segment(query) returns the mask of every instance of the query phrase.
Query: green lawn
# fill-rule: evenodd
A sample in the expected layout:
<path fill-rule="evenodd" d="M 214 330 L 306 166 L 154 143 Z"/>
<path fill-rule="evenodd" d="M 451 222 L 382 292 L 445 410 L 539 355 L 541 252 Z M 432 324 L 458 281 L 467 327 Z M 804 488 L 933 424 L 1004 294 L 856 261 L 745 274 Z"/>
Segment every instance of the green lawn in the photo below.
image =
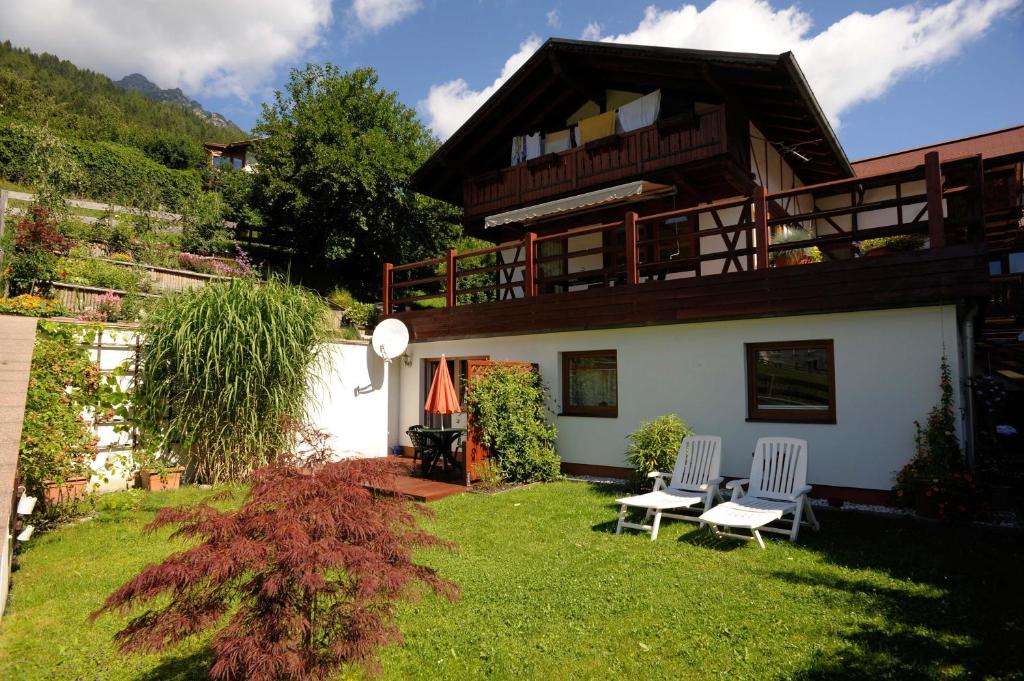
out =
<path fill-rule="evenodd" d="M 614 536 L 614 490 L 565 481 L 494 495 L 460 495 L 431 505 L 439 513 L 431 529 L 461 545 L 458 553 L 429 552 L 423 558 L 463 587 L 462 599 L 454 605 L 432 596 L 403 608 L 400 622 L 406 643 L 382 653 L 385 679 L 537 678 L 628 679 L 1024 678 L 1024 597 L 1021 535 L 832 512 L 820 512 L 821 534 L 807 532 L 795 546 L 774 537 L 763 552 L 751 543 L 717 539 L 687 523 L 666 523 L 656 544 L 640 533 Z M 114 653 L 109 641 L 119 622 L 110 617 L 90 625 L 85 618 L 107 593 L 144 565 L 172 551 L 164 533 L 145 537 L 139 532 L 157 505 L 198 500 L 210 492 L 191 489 L 133 497 L 141 506 L 132 510 L 127 494 L 110 498 L 96 519 L 34 538 L 23 555 L 7 617 L 0 628 L 0 679 L 201 679 L 210 660 L 201 640 L 160 658 L 121 658 Z M 341 678 L 363 676 L 357 669 Z"/>

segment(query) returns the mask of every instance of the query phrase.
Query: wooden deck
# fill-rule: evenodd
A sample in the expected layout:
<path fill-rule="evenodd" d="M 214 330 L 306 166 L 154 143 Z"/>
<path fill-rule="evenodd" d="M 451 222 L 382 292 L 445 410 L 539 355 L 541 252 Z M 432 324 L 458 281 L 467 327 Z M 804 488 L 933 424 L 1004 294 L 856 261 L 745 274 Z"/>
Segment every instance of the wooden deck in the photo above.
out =
<path fill-rule="evenodd" d="M 428 502 L 467 492 L 471 489 L 465 485 L 438 479 L 428 479 L 414 475 L 415 469 L 410 458 L 403 457 L 393 459 L 398 462 L 404 473 L 396 478 L 396 491 L 412 498 L 417 501 Z M 457 480 L 457 476 L 452 476 L 451 480 Z"/>

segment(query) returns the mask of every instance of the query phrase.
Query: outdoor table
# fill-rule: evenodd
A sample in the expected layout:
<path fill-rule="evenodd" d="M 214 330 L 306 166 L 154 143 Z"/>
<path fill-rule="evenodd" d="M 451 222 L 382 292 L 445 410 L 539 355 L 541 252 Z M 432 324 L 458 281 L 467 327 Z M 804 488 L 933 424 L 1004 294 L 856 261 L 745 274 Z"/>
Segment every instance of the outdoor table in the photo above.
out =
<path fill-rule="evenodd" d="M 424 436 L 432 441 L 435 446 L 430 449 L 438 453 L 430 457 L 424 457 L 421 461 L 422 471 L 425 476 L 431 473 L 440 456 L 454 467 L 458 465 L 451 447 L 461 436 L 467 432 L 467 428 L 428 428 L 424 427 L 418 431 Z"/>

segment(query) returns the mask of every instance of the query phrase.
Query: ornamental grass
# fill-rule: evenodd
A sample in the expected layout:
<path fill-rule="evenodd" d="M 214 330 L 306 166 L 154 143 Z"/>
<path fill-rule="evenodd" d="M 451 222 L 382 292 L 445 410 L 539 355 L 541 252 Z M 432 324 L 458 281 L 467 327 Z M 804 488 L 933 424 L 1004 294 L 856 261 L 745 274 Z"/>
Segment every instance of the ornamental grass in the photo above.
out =
<path fill-rule="evenodd" d="M 301 419 L 306 415 L 308 391 L 324 356 L 323 349 L 329 335 L 328 308 L 309 291 L 274 280 L 263 283 L 249 277 L 216 283 L 165 298 L 142 321 L 141 370 L 135 396 L 135 412 L 148 450 L 166 453 L 187 467 L 187 475 L 195 481 L 212 483 L 243 479 L 253 470 L 272 461 L 276 453 L 285 449 L 286 434 L 279 425 L 286 419 Z"/>

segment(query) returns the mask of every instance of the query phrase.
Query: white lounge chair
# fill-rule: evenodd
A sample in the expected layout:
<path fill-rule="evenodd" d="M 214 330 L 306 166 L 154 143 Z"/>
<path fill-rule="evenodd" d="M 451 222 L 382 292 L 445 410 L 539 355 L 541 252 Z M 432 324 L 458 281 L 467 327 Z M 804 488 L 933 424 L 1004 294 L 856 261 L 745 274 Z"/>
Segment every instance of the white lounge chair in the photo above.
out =
<path fill-rule="evenodd" d="M 665 513 L 664 511 L 691 507 L 702 502 L 704 510 L 710 508 L 713 502 L 721 499 L 719 495 L 721 438 L 716 436 L 691 436 L 685 438 L 681 444 L 670 482 L 666 485 L 667 473 L 653 472 L 648 474 L 648 478 L 656 478 L 653 491 L 645 494 L 617 499 L 621 505 L 616 533 L 620 535 L 623 528 L 651 531 L 651 541 L 656 540 L 662 517 L 699 522 L 696 516 Z M 628 507 L 646 508 L 645 521 L 653 517 L 653 524 L 630 523 L 624 520 Z"/>
<path fill-rule="evenodd" d="M 790 542 L 797 539 L 801 522 L 818 530 L 819 526 L 807 497 L 812 488 L 806 482 L 808 448 L 806 440 L 780 437 L 759 439 L 756 444 L 749 479 L 732 480 L 725 487 L 734 491 L 730 500 L 704 512 L 700 517 L 717 535 L 748 539 L 756 539 L 761 548 L 766 548 L 759 532 L 771 532 L 789 535 Z M 769 523 L 786 517 L 792 515 L 792 526 L 788 528 L 767 527 Z M 748 529 L 751 536 L 730 532 L 734 528 Z M 807 520 L 801 520 L 806 511 Z M 749 486 L 744 494 L 743 485 Z"/>

